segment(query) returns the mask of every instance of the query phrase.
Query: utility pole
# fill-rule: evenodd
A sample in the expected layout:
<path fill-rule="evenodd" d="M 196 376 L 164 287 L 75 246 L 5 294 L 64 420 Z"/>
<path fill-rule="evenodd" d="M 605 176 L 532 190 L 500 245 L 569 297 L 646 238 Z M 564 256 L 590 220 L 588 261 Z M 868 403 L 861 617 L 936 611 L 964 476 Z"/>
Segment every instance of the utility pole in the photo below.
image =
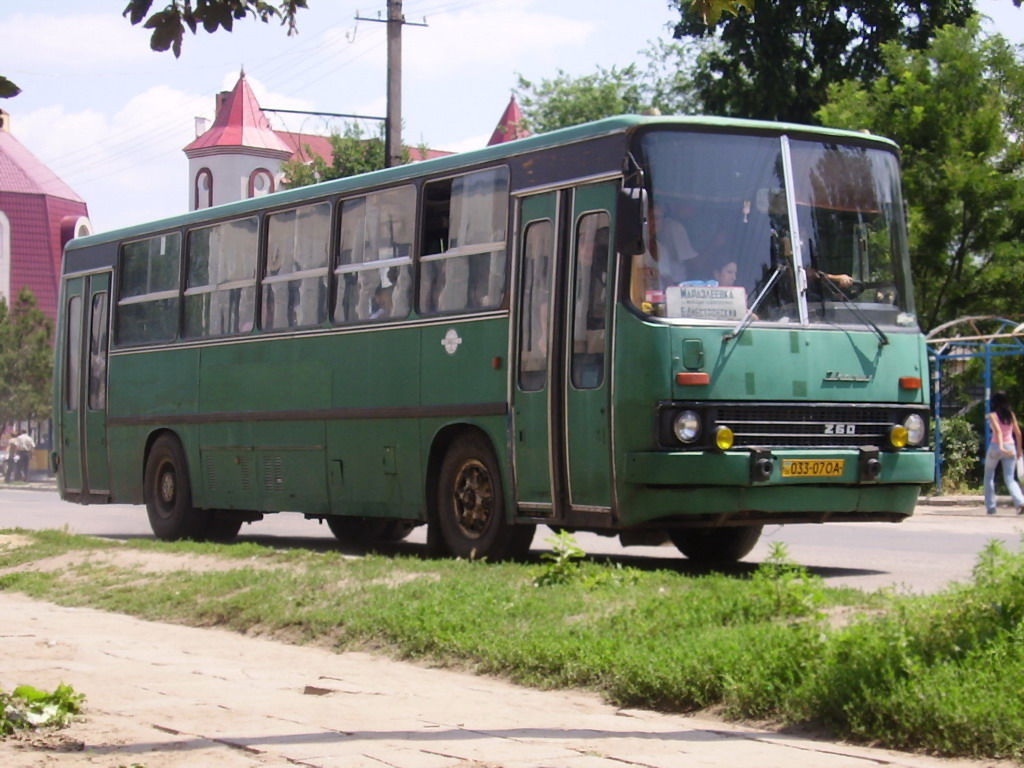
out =
<path fill-rule="evenodd" d="M 403 25 L 428 26 L 424 23 L 406 22 L 402 12 L 402 0 L 387 0 L 387 19 L 370 19 L 357 16 L 356 20 L 373 21 L 386 21 L 387 27 L 387 99 L 385 141 L 385 158 L 386 168 L 400 165 L 402 161 L 402 140 L 401 89 L 402 68 L 401 57 L 401 31 Z"/>

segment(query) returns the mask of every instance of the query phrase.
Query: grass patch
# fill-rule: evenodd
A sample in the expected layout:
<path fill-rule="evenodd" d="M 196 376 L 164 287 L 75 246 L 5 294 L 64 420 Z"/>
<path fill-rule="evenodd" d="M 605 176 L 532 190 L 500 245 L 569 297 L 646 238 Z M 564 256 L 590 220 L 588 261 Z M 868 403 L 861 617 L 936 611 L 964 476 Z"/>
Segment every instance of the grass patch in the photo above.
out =
<path fill-rule="evenodd" d="M 596 690 L 617 704 L 686 713 L 711 706 L 733 718 L 825 726 L 835 735 L 891 747 L 947 755 L 1024 760 L 1024 558 L 992 543 L 982 554 L 971 582 L 927 598 L 831 588 L 788 560 L 781 545 L 750 577 L 694 576 L 605 565 L 580 557 L 570 538 L 555 539 L 552 553 L 539 563 L 491 563 L 376 556 L 349 558 L 337 552 L 281 551 L 257 544 L 165 543 L 147 540 L 120 544 L 54 532 L 17 532 L 21 547 L 0 547 L 0 587 L 63 604 L 88 605 L 150 619 L 219 627 L 341 649 L 369 649 L 499 675 L 540 688 L 578 687 Z M 43 567 L 47 561 L 62 563 L 59 582 Z M 140 551 L 160 561 L 160 570 L 148 569 Z"/>

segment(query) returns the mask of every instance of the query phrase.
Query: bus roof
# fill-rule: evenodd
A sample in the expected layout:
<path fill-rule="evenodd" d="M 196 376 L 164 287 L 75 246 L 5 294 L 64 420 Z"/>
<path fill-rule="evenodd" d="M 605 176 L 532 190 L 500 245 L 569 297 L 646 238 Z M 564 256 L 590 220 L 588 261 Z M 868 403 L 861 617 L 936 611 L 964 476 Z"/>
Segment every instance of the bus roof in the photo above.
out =
<path fill-rule="evenodd" d="M 68 243 L 67 249 L 76 249 L 128 238 L 139 237 L 156 232 L 252 212 L 265 208 L 304 202 L 311 199 L 417 178 L 426 175 L 468 167 L 592 138 L 630 131 L 640 126 L 693 127 L 717 128 L 733 131 L 828 137 L 872 143 L 896 152 L 898 146 L 889 139 L 869 133 L 789 123 L 709 116 L 656 116 L 622 115 L 532 136 L 492 146 L 298 188 L 286 190 L 260 197 L 229 203 L 74 239 Z"/>

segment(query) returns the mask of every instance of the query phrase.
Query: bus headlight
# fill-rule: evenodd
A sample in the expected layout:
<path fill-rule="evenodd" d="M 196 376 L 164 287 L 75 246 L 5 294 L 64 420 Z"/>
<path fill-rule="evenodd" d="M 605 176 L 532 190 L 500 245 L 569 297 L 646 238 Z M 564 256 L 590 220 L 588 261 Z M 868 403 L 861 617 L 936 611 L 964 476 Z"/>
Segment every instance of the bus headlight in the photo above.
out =
<path fill-rule="evenodd" d="M 730 450 L 734 443 L 734 435 L 732 430 L 728 427 L 720 424 L 715 430 L 715 444 L 718 449 L 722 451 Z"/>
<path fill-rule="evenodd" d="M 904 419 L 903 426 L 907 432 L 907 444 L 913 446 L 918 446 L 922 444 L 925 438 L 925 421 L 917 414 L 911 414 Z"/>
<path fill-rule="evenodd" d="M 892 447 L 898 449 L 904 448 L 908 442 L 908 431 L 906 427 L 900 424 L 892 426 L 889 431 L 889 441 Z"/>
<path fill-rule="evenodd" d="M 697 441 L 701 432 L 701 420 L 699 414 L 692 410 L 686 410 L 679 413 L 675 418 L 673 422 L 673 430 L 676 437 L 682 444 L 691 444 Z"/>

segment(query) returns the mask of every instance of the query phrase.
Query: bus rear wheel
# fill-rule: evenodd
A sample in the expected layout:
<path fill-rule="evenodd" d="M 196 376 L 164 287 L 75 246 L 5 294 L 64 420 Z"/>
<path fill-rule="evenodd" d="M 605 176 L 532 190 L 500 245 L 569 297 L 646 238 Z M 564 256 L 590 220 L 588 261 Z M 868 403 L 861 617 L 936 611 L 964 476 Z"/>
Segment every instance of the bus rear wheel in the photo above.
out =
<path fill-rule="evenodd" d="M 682 528 L 669 531 L 669 535 L 673 543 L 681 553 L 694 562 L 705 564 L 736 562 L 748 554 L 756 544 L 761 534 L 763 526 L 702 528 Z"/>
<path fill-rule="evenodd" d="M 499 560 L 524 556 L 529 549 L 535 530 L 533 525 L 516 526 L 507 521 L 504 494 L 499 467 L 493 451 L 488 441 L 480 435 L 465 435 L 454 442 L 447 451 L 440 470 L 437 500 L 437 523 L 444 550 L 451 555 L 459 558 Z"/>
<path fill-rule="evenodd" d="M 155 535 L 164 541 L 174 541 L 182 539 L 201 539 L 205 535 L 209 521 L 209 512 L 193 507 L 191 491 L 184 451 L 177 439 L 169 435 L 164 435 L 156 440 L 147 459 L 144 480 L 144 492 L 150 525 Z"/>

